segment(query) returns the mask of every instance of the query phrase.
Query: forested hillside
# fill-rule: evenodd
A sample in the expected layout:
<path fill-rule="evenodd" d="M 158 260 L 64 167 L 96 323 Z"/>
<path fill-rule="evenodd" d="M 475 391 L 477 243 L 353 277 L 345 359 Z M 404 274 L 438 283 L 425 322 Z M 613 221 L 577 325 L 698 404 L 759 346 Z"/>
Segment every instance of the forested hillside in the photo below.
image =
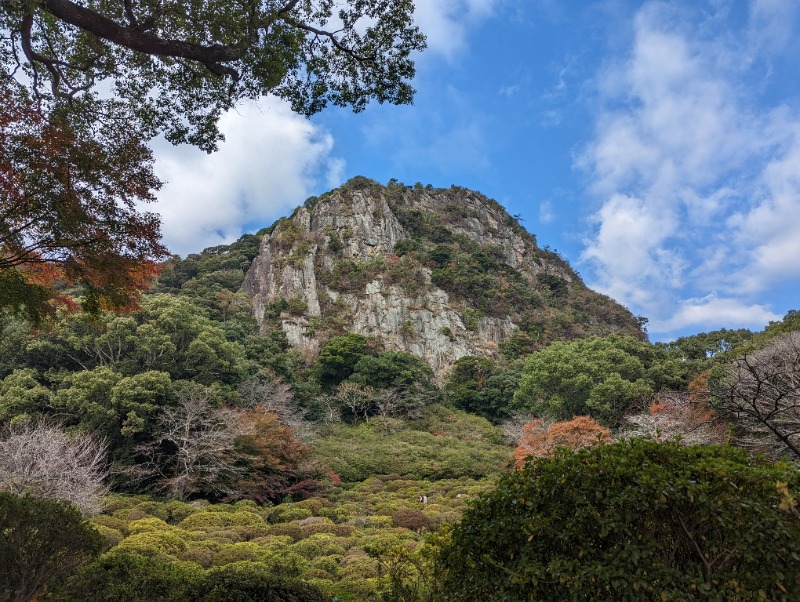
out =
<path fill-rule="evenodd" d="M 771 525 L 787 549 L 800 538 L 796 510 L 800 379 L 800 314 L 793 312 L 759 332 L 720 329 L 664 344 L 647 343 L 637 320 L 619 305 L 587 289 L 563 259 L 544 249 L 494 202 L 463 189 L 435 190 L 357 179 L 260 232 L 233 243 L 165 261 L 150 291 L 128 312 L 60 310 L 50 321 L 35 325 L 7 309 L 0 316 L 0 488 L 46 501 L 0 496 L 0 517 L 32 541 L 2 541 L 0 552 L 18 563 L 0 570 L 0 583 L 9 593 L 39 570 L 36 592 L 52 591 L 53 599 L 123 599 L 220 600 L 226 588 L 238 587 L 248 601 L 270 590 L 275 600 L 468 600 L 502 589 L 496 567 L 546 583 L 548 557 L 568 558 L 571 550 L 554 547 L 516 561 L 514 547 L 558 534 L 520 526 L 528 542 L 508 538 L 508 555 L 474 557 L 474 581 L 463 581 L 459 559 L 476 545 L 475 533 L 488 527 L 484 542 L 506 537 L 485 521 L 505 513 L 528 526 L 515 504 L 549 517 L 553 511 L 517 475 L 547 484 L 560 475 L 593 483 L 604 470 L 621 471 L 605 495 L 613 500 L 615 484 L 641 478 L 623 458 L 650 457 L 669 474 L 686 474 L 687 481 L 665 483 L 654 499 L 660 509 L 672 499 L 688 521 L 693 511 L 683 494 L 717 502 L 723 485 L 698 492 L 685 484 L 717 462 L 716 474 L 753 474 L 736 481 L 742 503 L 758 509 L 759 525 Z M 646 539 L 637 553 L 658 564 L 659 586 L 643 577 L 642 599 L 669 599 L 683 587 L 738 587 L 776 599 L 798 592 L 798 571 L 788 568 L 766 589 L 727 561 L 691 572 L 706 560 L 692 556 L 691 541 L 676 543 L 681 560 L 656 560 L 658 544 Z M 566 583 L 582 574 L 581 558 L 606 558 L 589 541 L 559 569 Z M 606 592 L 598 599 L 615 599 L 613 580 L 630 571 L 624 560 L 594 575 Z M 66 539 L 28 528 L 51 515 L 76 527 Z M 573 488 L 557 497 L 591 515 L 592 491 Z M 393 235 L 371 245 L 356 225 L 367 220 Z M 747 538 L 732 544 L 731 558 L 749 557 L 764 542 Z M 617 542 L 662 535 L 633 521 Z M 60 560 L 34 550 L 49 547 L 74 551 Z M 395 308 L 390 328 L 378 313 L 383 302 Z M 687 582 L 668 582 L 674 569 L 693 575 Z M 493 344 L 475 342 L 502 322 Z M 649 499 L 638 499 L 629 512 L 648 512 Z M 648 439 L 653 449 L 613 440 Z M 366 305 L 375 322 L 357 319 Z M 778 461 L 771 469 L 751 452 Z M 302 287 L 309 273 L 316 279 L 313 290 Z M 662 532 L 681 523 L 671 515 Z M 74 507 L 90 518 L 87 531 Z M 392 329 L 409 321 L 406 336 Z M 562 600 L 558 589 L 542 596 Z"/>

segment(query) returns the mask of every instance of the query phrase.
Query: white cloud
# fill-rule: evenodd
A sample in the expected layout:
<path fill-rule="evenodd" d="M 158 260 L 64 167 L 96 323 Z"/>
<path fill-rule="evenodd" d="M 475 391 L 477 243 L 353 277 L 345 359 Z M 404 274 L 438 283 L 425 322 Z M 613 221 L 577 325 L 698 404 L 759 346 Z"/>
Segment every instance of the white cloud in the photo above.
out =
<path fill-rule="evenodd" d="M 230 242 L 242 234 L 245 224 L 268 224 L 288 209 L 297 205 L 309 196 L 319 181 L 332 188 L 340 183 L 345 162 L 332 156 L 333 140 L 331 136 L 304 118 L 293 113 L 286 102 L 273 98 L 266 98 L 257 103 L 247 103 L 223 115 L 219 125 L 226 138 L 218 151 L 209 155 L 188 146 L 175 147 L 165 143 L 158 144 L 155 150 L 157 174 L 167 183 L 158 194 L 158 203 L 153 207 L 161 214 L 164 239 L 171 251 L 183 254 L 199 251 L 208 246 Z"/>
<path fill-rule="evenodd" d="M 427 36 L 428 52 L 441 55 L 450 61 L 467 46 L 469 29 L 477 23 L 487 18 L 493 14 L 495 7 L 499 4 L 499 0 L 415 0 L 415 21 L 423 33 Z"/>
<path fill-rule="evenodd" d="M 683 12 L 673 4 L 650 2 L 635 15 L 633 47 L 627 57 L 609 64 L 597 79 L 601 106 L 593 136 L 575 163 L 590 176 L 590 190 L 599 202 L 582 257 L 594 270 L 597 287 L 651 318 L 651 332 L 664 332 L 683 327 L 704 328 L 761 324 L 775 318 L 765 297 L 771 285 L 800 278 L 800 114 L 798 107 L 758 108 L 749 77 L 753 47 L 747 36 L 719 28 L 720 14 L 709 17 L 715 26 L 693 20 L 697 13 Z M 765 31 L 778 26 L 784 6 L 777 1 L 754 1 L 749 31 Z"/>
<path fill-rule="evenodd" d="M 760 304 L 747 304 L 737 299 L 729 298 L 718 298 L 714 293 L 702 298 L 692 298 L 684 300 L 669 319 L 664 321 L 650 321 L 649 328 L 655 332 L 679 332 L 687 328 L 693 328 L 706 331 L 724 328 L 741 327 L 760 329 L 770 321 L 780 320 L 781 316 L 774 313 L 767 306 Z"/>

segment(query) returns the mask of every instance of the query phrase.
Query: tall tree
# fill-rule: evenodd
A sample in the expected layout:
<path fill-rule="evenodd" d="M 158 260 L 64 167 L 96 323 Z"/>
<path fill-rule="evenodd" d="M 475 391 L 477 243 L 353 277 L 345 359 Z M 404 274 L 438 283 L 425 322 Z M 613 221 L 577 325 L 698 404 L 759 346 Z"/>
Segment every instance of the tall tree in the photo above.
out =
<path fill-rule="evenodd" d="M 415 73 L 411 53 L 424 49 L 426 40 L 413 23 L 413 0 L 239 0 L 233 3 L 223 0 L 82 0 L 45 0 L 34 2 L 11 0 L 0 4 L 0 61 L 8 74 L 22 69 L 36 97 L 49 101 L 69 100 L 96 118 L 107 122 L 123 119 L 148 136 L 162 130 L 171 142 L 189 142 L 211 151 L 220 137 L 216 124 L 219 115 L 241 100 L 272 93 L 289 101 L 295 111 L 308 116 L 330 104 L 363 110 L 369 101 L 410 103 L 414 94 L 409 82 Z M 103 99 L 94 89 L 100 82 L 112 89 L 115 99 Z"/>

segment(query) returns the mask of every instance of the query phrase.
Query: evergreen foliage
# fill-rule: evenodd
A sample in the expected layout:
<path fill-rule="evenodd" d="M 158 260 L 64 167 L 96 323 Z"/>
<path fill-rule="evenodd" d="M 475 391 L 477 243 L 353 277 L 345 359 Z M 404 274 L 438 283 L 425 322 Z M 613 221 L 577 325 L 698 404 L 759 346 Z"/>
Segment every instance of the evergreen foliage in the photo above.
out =
<path fill-rule="evenodd" d="M 77 508 L 66 502 L 18 496 L 10 493 L 0 492 L 0 582 L 0 600 L 21 601 L 35 599 L 43 593 L 49 585 L 56 585 L 64 580 L 99 553 L 102 547 L 102 537 L 85 522 Z"/>
<path fill-rule="evenodd" d="M 521 470 L 503 476 L 494 492 L 482 497 L 452 532 L 452 540 L 442 550 L 439 565 L 444 600 L 666 600 L 796 599 L 800 594 L 800 578 L 796 554 L 800 533 L 795 507 L 800 475 L 795 467 L 771 464 L 751 458 L 741 450 L 720 446 L 692 447 L 632 440 L 619 443 L 557 453 L 555 457 L 532 461 Z"/>

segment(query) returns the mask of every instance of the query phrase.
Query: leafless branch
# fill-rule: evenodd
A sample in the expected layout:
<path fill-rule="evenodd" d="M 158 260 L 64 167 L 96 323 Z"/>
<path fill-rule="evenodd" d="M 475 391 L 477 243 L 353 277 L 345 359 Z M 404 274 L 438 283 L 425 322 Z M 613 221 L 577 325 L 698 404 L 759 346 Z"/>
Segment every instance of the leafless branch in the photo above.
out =
<path fill-rule="evenodd" d="M 36 423 L 10 426 L 0 442 L 0 488 L 21 495 L 30 495 L 41 498 L 66 500 L 73 503 L 85 514 L 95 514 L 101 510 L 100 498 L 107 491 L 103 483 L 108 473 L 106 459 L 107 447 L 106 443 L 92 436 L 86 435 L 69 436 L 62 426 L 41 421 Z"/>

